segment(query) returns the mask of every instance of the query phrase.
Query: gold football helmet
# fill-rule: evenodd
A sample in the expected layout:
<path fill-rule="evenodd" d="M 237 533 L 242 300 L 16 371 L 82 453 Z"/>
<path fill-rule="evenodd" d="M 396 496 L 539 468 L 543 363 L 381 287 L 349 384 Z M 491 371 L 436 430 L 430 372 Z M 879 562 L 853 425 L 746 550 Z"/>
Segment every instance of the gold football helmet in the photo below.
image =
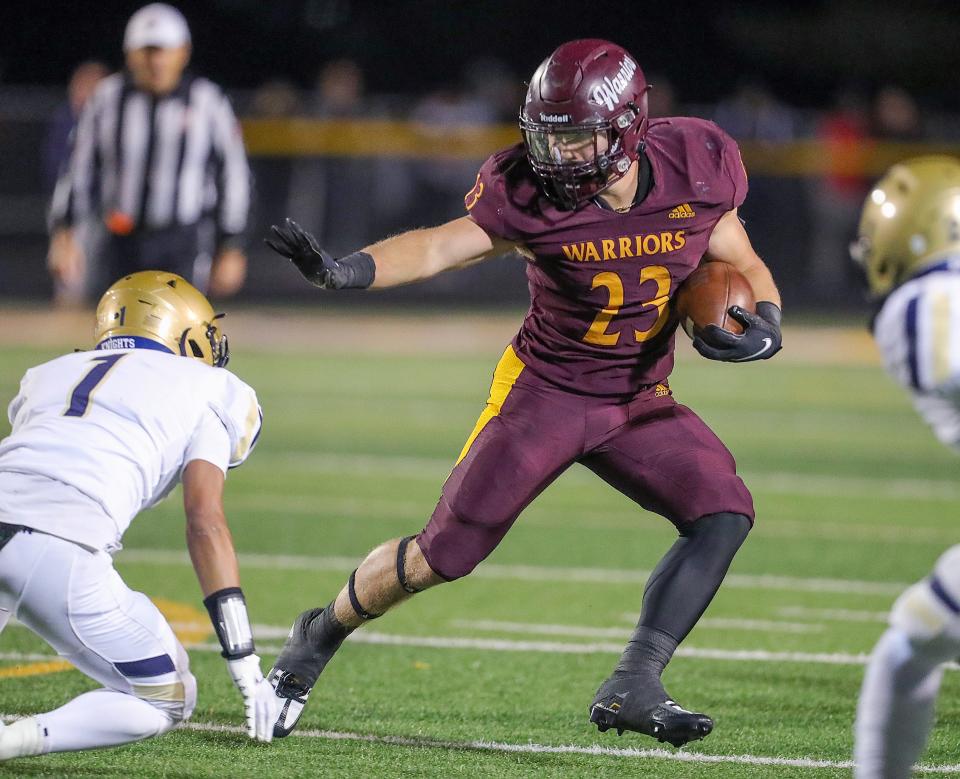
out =
<path fill-rule="evenodd" d="M 224 367 L 229 359 L 228 340 L 217 322 L 224 314 L 216 314 L 205 296 L 187 281 L 176 274 L 159 271 L 141 271 L 124 277 L 112 285 L 100 299 L 96 313 L 95 337 L 98 343 L 108 338 L 141 337 L 160 343 L 175 354 L 195 358 L 215 367 Z"/>
<path fill-rule="evenodd" d="M 960 252 L 960 160 L 944 155 L 931 155 L 910 159 L 896 164 L 887 171 L 866 198 L 861 215 L 857 240 L 851 247 L 851 256 L 863 267 L 872 297 L 882 297 L 920 270 L 934 264 L 950 252 Z"/>

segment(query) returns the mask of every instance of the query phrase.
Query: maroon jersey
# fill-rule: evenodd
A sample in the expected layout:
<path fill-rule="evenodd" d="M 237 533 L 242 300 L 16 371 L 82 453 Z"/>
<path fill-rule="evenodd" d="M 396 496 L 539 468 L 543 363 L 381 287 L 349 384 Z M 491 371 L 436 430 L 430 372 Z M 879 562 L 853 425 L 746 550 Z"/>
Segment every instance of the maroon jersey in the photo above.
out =
<path fill-rule="evenodd" d="M 518 244 L 528 259 L 527 274 L 532 305 L 512 346 L 527 368 L 554 384 L 577 393 L 600 396 L 626 396 L 665 379 L 672 369 L 675 325 L 668 302 L 680 284 L 698 266 L 719 217 L 742 204 L 748 187 L 737 144 L 712 121 L 679 117 L 653 121 L 646 136 L 646 154 L 652 166 L 653 185 L 644 201 L 626 213 L 617 213 L 590 202 L 573 211 L 561 211 L 541 193 L 521 144 L 492 155 L 484 164 L 464 202 L 471 218 L 487 232 Z"/>

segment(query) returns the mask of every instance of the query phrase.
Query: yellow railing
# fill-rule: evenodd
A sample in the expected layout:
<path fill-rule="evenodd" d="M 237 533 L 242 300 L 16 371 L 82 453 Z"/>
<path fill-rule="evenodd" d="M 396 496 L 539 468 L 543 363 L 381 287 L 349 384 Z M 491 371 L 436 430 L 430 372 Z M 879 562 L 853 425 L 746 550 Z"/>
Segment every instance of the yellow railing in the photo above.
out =
<path fill-rule="evenodd" d="M 373 119 L 359 120 L 322 120 L 295 118 L 291 119 L 245 119 L 242 123 L 245 142 L 250 155 L 260 157 L 393 157 L 480 160 L 494 151 L 520 142 L 519 130 L 515 124 L 483 125 L 466 125 L 444 128 L 410 122 Z M 921 154 L 941 153 L 960 156 L 960 144 L 871 142 L 855 146 L 834 147 L 815 140 L 799 140 L 777 144 L 745 141 L 740 144 L 745 165 L 751 175 L 787 176 L 846 175 L 877 176 L 896 161 Z"/>
<path fill-rule="evenodd" d="M 296 118 L 292 119 L 247 119 L 242 122 L 244 138 L 249 153 L 254 156 L 323 156 L 432 157 L 452 159 L 482 159 L 494 151 L 521 141 L 517 125 L 466 125 L 445 129 L 408 122 L 381 120 L 316 120 Z"/>

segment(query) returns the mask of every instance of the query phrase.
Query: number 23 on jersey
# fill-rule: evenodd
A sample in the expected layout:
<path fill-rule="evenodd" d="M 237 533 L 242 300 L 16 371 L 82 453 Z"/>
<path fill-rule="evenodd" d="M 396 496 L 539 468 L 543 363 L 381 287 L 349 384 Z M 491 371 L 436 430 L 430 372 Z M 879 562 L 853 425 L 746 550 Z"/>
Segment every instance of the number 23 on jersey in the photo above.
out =
<path fill-rule="evenodd" d="M 609 299 L 607 305 L 598 313 L 582 340 L 588 343 L 601 346 L 617 346 L 623 334 L 621 331 L 608 332 L 607 328 L 624 304 L 624 282 L 619 273 L 608 271 L 595 274 L 592 282 L 591 289 L 602 287 L 608 289 Z M 650 306 L 656 309 L 657 317 L 652 326 L 646 330 L 633 330 L 633 338 L 636 343 L 642 343 L 656 336 L 666 323 L 669 316 L 668 302 L 672 282 L 670 272 L 665 266 L 652 265 L 642 268 L 638 282 L 640 286 L 650 283 L 655 284 L 656 290 L 654 297 L 642 303 L 644 307 Z"/>

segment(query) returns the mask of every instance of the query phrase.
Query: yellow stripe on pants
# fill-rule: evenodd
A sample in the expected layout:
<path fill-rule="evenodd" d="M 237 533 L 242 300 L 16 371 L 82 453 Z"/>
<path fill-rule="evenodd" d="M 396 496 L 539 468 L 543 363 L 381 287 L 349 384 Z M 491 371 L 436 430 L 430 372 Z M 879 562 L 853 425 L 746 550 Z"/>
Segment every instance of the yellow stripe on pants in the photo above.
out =
<path fill-rule="evenodd" d="M 950 341 L 951 325 L 951 310 L 950 299 L 946 292 L 941 292 L 933 297 L 931 315 L 932 319 L 933 369 L 934 382 L 938 385 L 943 383 L 949 378 L 951 370 L 951 345 Z"/>
<path fill-rule="evenodd" d="M 479 417 L 458 458 L 456 464 L 460 463 L 465 457 L 474 441 L 489 421 L 500 414 L 501 408 L 513 386 L 522 372 L 525 366 L 515 353 L 510 344 L 504 352 L 495 370 L 486 407 Z"/>

